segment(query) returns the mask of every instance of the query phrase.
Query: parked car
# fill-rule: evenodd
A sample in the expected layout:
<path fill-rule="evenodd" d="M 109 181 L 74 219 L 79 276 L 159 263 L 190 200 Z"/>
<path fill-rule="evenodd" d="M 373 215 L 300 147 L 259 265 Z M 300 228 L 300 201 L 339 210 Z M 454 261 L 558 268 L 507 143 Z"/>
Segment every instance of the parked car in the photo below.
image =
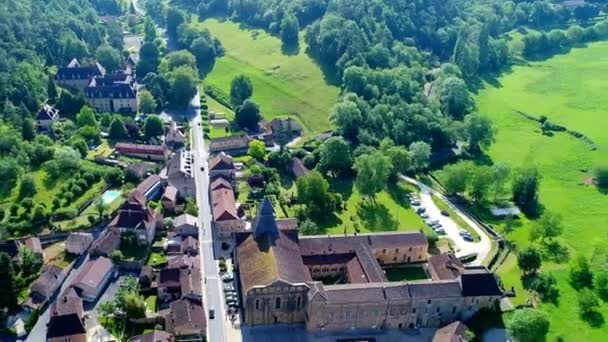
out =
<path fill-rule="evenodd" d="M 209 319 L 214 319 L 215 315 L 215 310 L 212 308 L 210 308 L 209 311 Z"/>
<path fill-rule="evenodd" d="M 422 213 L 421 212 L 420 217 L 424 219 L 428 219 L 429 217 L 429 215 L 425 213 Z"/>
<path fill-rule="evenodd" d="M 464 235 L 466 236 L 462 236 L 463 240 L 470 242 L 472 242 L 475 240 L 471 237 L 473 236 L 468 235 Z"/>
<path fill-rule="evenodd" d="M 225 274 L 221 276 L 222 280 L 225 282 L 229 282 L 233 281 L 233 276 L 229 274 Z"/>
<path fill-rule="evenodd" d="M 443 210 L 439 213 L 441 213 L 441 215 L 446 216 L 451 216 L 448 214 L 450 213 L 445 210 Z"/>
<path fill-rule="evenodd" d="M 422 207 L 419 208 L 415 211 L 419 214 L 427 212 L 426 211 L 426 209 Z"/>

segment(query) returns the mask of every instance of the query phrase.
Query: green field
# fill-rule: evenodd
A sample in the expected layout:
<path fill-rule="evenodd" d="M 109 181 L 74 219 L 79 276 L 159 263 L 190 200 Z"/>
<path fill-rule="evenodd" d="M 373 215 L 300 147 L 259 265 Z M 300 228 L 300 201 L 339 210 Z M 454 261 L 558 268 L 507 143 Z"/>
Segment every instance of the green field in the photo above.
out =
<path fill-rule="evenodd" d="M 477 96 L 478 111 L 491 117 L 497 129 L 496 141 L 488 152 L 493 161 L 507 161 L 514 167 L 537 166 L 541 173 L 540 200 L 547 210 L 561 214 L 565 230 L 561 241 L 567 245 L 570 259 L 579 253 L 589 257 L 595 244 L 604 243 L 608 232 L 608 196 L 600 193 L 593 185 L 584 185 L 595 165 L 608 161 L 608 117 L 605 112 L 608 108 L 608 57 L 608 42 L 590 44 L 587 48 L 574 49 L 568 54 L 554 57 L 543 62 L 534 62 L 527 66 L 516 66 L 493 86 L 487 85 Z M 541 309 L 547 312 L 551 319 L 550 335 L 547 340 L 555 340 L 558 336 L 566 340 L 603 341 L 608 331 L 607 325 L 593 327 L 579 318 L 576 292 L 568 282 L 568 260 L 558 263 L 544 262 L 543 271 L 553 272 L 557 279 L 560 292 L 558 305 L 542 304 Z M 534 116 L 546 115 L 549 120 L 573 130 L 582 132 L 594 141 L 599 149 L 592 151 L 589 146 L 565 133 L 557 133 L 551 137 L 541 134 L 539 124 L 524 118 L 513 111 L 522 111 Z M 515 260 L 512 256 L 499 271 L 508 290 L 512 286 L 522 289 Z M 530 221 L 524 220 L 509 237 L 520 248 L 529 244 Z M 608 320 L 608 304 L 603 303 L 599 311 Z M 519 291 L 518 303 L 525 302 L 526 294 Z"/>
<path fill-rule="evenodd" d="M 391 282 L 411 281 L 420 280 L 425 280 L 430 278 L 421 266 L 415 266 L 413 267 L 385 268 L 387 279 Z"/>
<path fill-rule="evenodd" d="M 204 82 L 209 85 L 216 87 L 229 94 L 230 83 L 233 77 L 239 74 L 245 74 L 251 79 L 254 87 L 253 98 L 260 106 L 262 116 L 267 119 L 279 116 L 294 115 L 299 118 L 309 133 L 319 133 L 330 128 L 329 114 L 337 99 L 339 91 L 337 87 L 328 85 L 320 68 L 305 52 L 306 48 L 302 33 L 298 54 L 287 54 L 282 52 L 280 40 L 261 30 L 241 29 L 238 24 L 228 21 L 223 22 L 213 19 L 209 19 L 199 24 L 220 40 L 226 51 L 224 56 L 217 60 L 213 69 Z"/>
<path fill-rule="evenodd" d="M 401 181 L 396 184 L 389 184 L 388 188 L 376 195 L 376 204 L 361 196 L 351 180 L 339 180 L 332 183 L 333 191 L 341 193 L 345 204 L 345 209 L 331 220 L 322 226 L 327 234 L 343 234 L 345 230 L 350 234 L 356 233 L 355 226 L 358 226 L 360 233 L 391 231 L 416 231 L 422 229 L 426 232 L 430 232 L 429 228 L 410 206 L 406 194 L 414 190 L 413 186 L 408 183 Z"/>

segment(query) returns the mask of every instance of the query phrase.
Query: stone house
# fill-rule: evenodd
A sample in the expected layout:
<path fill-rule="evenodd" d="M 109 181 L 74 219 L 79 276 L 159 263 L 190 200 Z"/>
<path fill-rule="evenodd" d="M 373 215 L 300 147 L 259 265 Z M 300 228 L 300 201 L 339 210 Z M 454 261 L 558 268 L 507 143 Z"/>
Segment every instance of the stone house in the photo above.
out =
<path fill-rule="evenodd" d="M 65 244 L 66 252 L 77 255 L 80 255 L 86 252 L 91 245 L 93 241 L 93 236 L 91 233 L 81 232 L 72 232 L 66 240 Z"/>
<path fill-rule="evenodd" d="M 213 227 L 218 237 L 222 239 L 227 239 L 231 237 L 233 233 L 238 232 L 243 230 L 245 226 L 245 221 L 239 218 L 237 211 L 235 196 L 232 185 L 226 180 L 222 178 L 216 178 L 211 184 L 210 194 L 212 205 Z"/>
<path fill-rule="evenodd" d="M 44 306 L 53 296 L 65 278 L 66 274 L 61 267 L 54 265 L 45 265 L 42 269 L 41 274 L 33 284 L 30 289 L 29 297 L 26 301 L 25 305 L 33 309 L 37 309 Z"/>
<path fill-rule="evenodd" d="M 38 132 L 49 132 L 51 129 L 53 123 L 59 120 L 59 111 L 51 105 L 44 104 L 37 113 L 34 119 L 35 120 L 36 128 Z"/>
<path fill-rule="evenodd" d="M 114 267 L 112 261 L 109 259 L 104 257 L 100 257 L 96 259 L 87 261 L 81 268 L 71 285 L 84 301 L 94 302 L 99 296 L 101 292 L 114 276 Z"/>
<path fill-rule="evenodd" d="M 55 77 L 56 83 L 62 86 L 74 88 L 80 90 L 84 90 L 90 83 L 93 78 L 99 76 L 103 76 L 106 74 L 106 70 L 98 63 L 91 65 L 84 66 L 74 57 L 66 67 L 60 67 Z"/>
<path fill-rule="evenodd" d="M 183 149 L 176 152 L 175 153 L 168 162 L 166 167 L 161 171 L 160 176 L 164 184 L 174 186 L 177 190 L 178 194 L 183 198 L 194 198 L 196 189 L 192 170 L 193 166 L 193 158 L 192 153 Z"/>
<path fill-rule="evenodd" d="M 115 146 L 115 151 L 123 155 L 144 159 L 148 160 L 159 161 L 163 161 L 167 160 L 168 156 L 168 151 L 165 146 L 161 145 L 147 145 L 143 144 L 123 143 L 117 143 Z"/>
<path fill-rule="evenodd" d="M 252 139 L 245 135 L 246 136 L 234 135 L 236 136 L 231 136 L 211 139 L 209 146 L 209 151 L 212 153 L 225 151 L 226 152 L 234 151 L 237 152 L 243 152 L 247 150 L 249 143 Z"/>
<path fill-rule="evenodd" d="M 187 236 L 197 237 L 199 233 L 198 220 L 195 216 L 188 214 L 183 214 L 176 217 L 173 221 L 173 225 L 175 232 L 175 234 L 184 238 L 189 237 Z"/>
<path fill-rule="evenodd" d="M 184 298 L 171 303 L 169 309 L 164 317 L 165 325 L 165 329 L 174 335 L 177 340 L 200 340 L 205 337 L 207 328 L 206 315 L 202 303 L 198 301 Z"/>
<path fill-rule="evenodd" d="M 126 114 L 136 113 L 138 109 L 138 103 L 137 94 L 134 85 L 134 79 L 130 73 L 121 72 L 102 76 L 94 76 L 84 90 L 85 96 L 90 104 L 99 112 L 119 113 Z"/>

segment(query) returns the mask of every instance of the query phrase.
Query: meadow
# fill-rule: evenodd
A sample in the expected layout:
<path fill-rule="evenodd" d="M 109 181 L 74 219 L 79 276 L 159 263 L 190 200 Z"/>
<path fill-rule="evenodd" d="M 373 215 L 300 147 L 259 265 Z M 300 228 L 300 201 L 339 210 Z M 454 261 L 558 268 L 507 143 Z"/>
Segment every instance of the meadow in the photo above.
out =
<path fill-rule="evenodd" d="M 497 130 L 496 141 L 487 152 L 492 161 L 506 161 L 513 167 L 536 166 L 542 175 L 540 190 L 540 201 L 546 210 L 560 214 L 563 218 L 564 232 L 559 241 L 567 247 L 565 256 L 552 262 L 544 261 L 542 272 L 551 272 L 557 279 L 560 295 L 556 304 L 543 303 L 539 308 L 548 313 L 551 323 L 548 340 L 559 338 L 566 340 L 604 341 L 608 330 L 604 322 L 595 327 L 580 318 L 576 291 L 568 282 L 569 260 L 580 254 L 590 258 L 596 244 L 605 243 L 608 232 L 608 196 L 586 182 L 597 165 L 608 161 L 608 117 L 605 112 L 608 108 L 608 57 L 608 42 L 592 43 L 588 47 L 573 49 L 569 54 L 559 55 L 542 62 L 532 62 L 524 66 L 515 66 L 512 71 L 480 90 L 477 96 L 478 111 L 487 115 L 492 119 Z M 535 117 L 544 115 L 552 122 L 583 133 L 596 143 L 597 150 L 593 151 L 587 144 L 563 132 L 558 132 L 551 136 L 542 134 L 539 124 L 520 115 L 515 112 L 519 110 Z M 528 294 L 523 291 L 515 258 L 511 256 L 499 270 L 506 289 L 514 286 L 518 293 L 515 304 L 526 302 Z M 515 231 L 508 235 L 518 249 L 529 245 L 529 230 L 534 222 L 524 219 L 515 224 Z M 599 312 L 608 320 L 608 304 L 602 302 Z"/>
<path fill-rule="evenodd" d="M 339 95 L 339 88 L 329 84 L 320 68 L 306 52 L 306 47 L 302 33 L 298 52 L 282 51 L 281 40 L 261 30 L 242 29 L 238 24 L 228 21 L 219 21 L 215 19 L 208 19 L 198 24 L 207 29 L 220 40 L 225 50 L 225 56 L 217 59 L 212 71 L 206 76 L 204 83 L 220 89 L 224 94 L 229 94 L 231 80 L 238 74 L 244 74 L 250 78 L 254 87 L 253 98 L 260 106 L 262 116 L 267 120 L 279 116 L 295 116 L 304 126 L 308 134 L 319 133 L 330 128 L 329 114 Z"/>

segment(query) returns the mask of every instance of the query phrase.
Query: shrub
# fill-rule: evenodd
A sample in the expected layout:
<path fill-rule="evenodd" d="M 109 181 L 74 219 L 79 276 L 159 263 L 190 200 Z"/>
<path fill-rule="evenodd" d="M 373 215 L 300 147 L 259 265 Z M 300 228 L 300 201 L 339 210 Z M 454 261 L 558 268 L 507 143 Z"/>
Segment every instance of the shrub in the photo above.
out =
<path fill-rule="evenodd" d="M 77 212 L 75 209 L 62 208 L 55 210 L 55 211 L 52 216 L 54 217 L 52 218 L 58 221 L 64 220 L 71 219 L 75 218 L 77 216 Z"/>

